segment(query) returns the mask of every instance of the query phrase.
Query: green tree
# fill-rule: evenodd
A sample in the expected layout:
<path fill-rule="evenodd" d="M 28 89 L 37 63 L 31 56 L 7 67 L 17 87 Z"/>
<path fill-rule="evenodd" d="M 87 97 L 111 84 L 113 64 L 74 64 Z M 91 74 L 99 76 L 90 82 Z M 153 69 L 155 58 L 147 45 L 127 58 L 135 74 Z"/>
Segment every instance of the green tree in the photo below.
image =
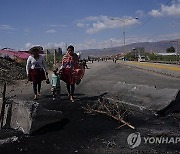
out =
<path fill-rule="evenodd" d="M 172 45 L 171 47 L 166 49 L 166 52 L 169 53 L 175 53 L 175 49 Z"/>

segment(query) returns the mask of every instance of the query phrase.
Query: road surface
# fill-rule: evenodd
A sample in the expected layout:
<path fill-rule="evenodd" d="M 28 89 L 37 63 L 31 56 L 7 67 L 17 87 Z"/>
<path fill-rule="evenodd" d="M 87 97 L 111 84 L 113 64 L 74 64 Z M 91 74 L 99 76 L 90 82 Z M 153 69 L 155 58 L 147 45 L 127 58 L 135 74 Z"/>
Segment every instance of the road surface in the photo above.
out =
<path fill-rule="evenodd" d="M 177 114 L 166 117 L 156 117 L 152 115 L 147 115 L 143 113 L 137 113 L 129 114 L 128 119 L 127 119 L 136 129 L 134 130 L 126 126 L 119 129 L 116 129 L 120 124 L 108 117 L 100 115 L 89 115 L 85 113 L 82 107 L 89 103 L 96 103 L 99 97 L 108 93 L 115 84 L 120 81 L 122 82 L 155 86 L 159 88 L 179 88 L 180 83 L 180 79 L 173 77 L 128 66 L 127 66 L 122 63 L 114 63 L 110 61 L 106 62 L 100 62 L 88 63 L 89 70 L 88 68 L 80 85 L 76 86 L 75 95 L 75 103 L 71 103 L 68 99 L 64 83 L 62 83 L 61 101 L 52 101 L 52 98 L 50 90 L 50 85 L 43 84 L 42 96 L 38 101 L 44 108 L 62 111 L 64 117 L 62 121 L 57 123 L 46 126 L 31 135 L 24 135 L 19 132 L 15 132 L 11 130 L 2 130 L 0 133 L 2 143 L 4 139 L 11 138 L 15 136 L 18 138 L 14 141 L 8 142 L 0 145 L 0 153 L 45 153 L 49 154 L 70 153 L 147 153 L 167 153 L 165 152 L 174 153 L 180 151 L 179 143 L 157 143 L 153 142 L 156 137 L 166 137 L 171 138 L 180 137 L 180 127 L 179 123 L 180 119 L 180 115 Z M 22 82 L 17 86 L 9 87 L 7 95 L 13 97 L 20 99 L 27 99 L 31 100 L 33 97 L 31 84 L 29 83 Z M 134 148 L 130 147 L 127 142 L 128 136 L 132 133 L 138 133 L 141 135 L 141 143 Z M 145 143 L 144 137 L 151 137 L 151 141 Z"/>

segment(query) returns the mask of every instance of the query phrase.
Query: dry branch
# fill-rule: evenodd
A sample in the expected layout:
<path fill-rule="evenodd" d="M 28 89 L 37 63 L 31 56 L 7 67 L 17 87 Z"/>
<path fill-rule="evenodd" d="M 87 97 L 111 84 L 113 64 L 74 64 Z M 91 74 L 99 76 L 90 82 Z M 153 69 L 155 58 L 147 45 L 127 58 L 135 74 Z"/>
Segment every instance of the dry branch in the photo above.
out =
<path fill-rule="evenodd" d="M 118 129 L 122 127 L 123 126 L 127 125 L 129 127 L 133 129 L 135 129 L 135 127 L 130 124 L 131 123 L 125 121 L 124 118 L 126 112 L 127 114 L 127 110 L 121 109 L 120 105 L 116 102 L 110 103 L 106 100 L 100 99 L 99 98 L 98 102 L 91 106 L 88 103 L 86 107 L 83 107 L 83 108 L 86 112 L 86 113 L 94 115 L 95 114 L 101 114 L 106 115 L 121 123 L 123 123 L 123 125 L 119 126 Z"/>

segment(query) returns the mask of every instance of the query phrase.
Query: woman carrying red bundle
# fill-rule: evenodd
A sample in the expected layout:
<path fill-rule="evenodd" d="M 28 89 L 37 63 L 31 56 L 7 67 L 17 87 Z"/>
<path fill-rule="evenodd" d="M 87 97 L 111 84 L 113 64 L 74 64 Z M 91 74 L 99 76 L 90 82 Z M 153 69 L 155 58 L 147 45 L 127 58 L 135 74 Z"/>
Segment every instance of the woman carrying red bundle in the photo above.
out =
<path fill-rule="evenodd" d="M 74 54 L 74 48 L 71 44 L 69 47 L 68 45 L 66 56 L 65 54 L 62 60 L 61 75 L 61 80 L 63 80 L 66 84 L 68 93 L 68 97 L 69 95 L 71 101 L 74 102 L 74 98 L 75 84 L 79 84 L 84 74 L 84 70 L 83 66 L 79 64 L 79 58 L 75 52 Z"/>

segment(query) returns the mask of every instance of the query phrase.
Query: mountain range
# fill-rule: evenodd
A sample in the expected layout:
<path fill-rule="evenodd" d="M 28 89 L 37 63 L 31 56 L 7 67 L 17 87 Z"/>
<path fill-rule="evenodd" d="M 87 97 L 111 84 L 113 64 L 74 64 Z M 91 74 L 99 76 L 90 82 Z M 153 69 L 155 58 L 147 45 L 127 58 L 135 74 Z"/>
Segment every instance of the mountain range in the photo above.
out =
<path fill-rule="evenodd" d="M 169 40 L 154 42 L 145 42 L 133 43 L 125 46 L 125 48 L 124 50 L 124 46 L 120 46 L 108 48 L 98 49 L 91 49 L 78 51 L 82 53 L 81 54 L 82 58 L 87 58 L 89 56 L 107 56 L 114 55 L 118 54 L 125 53 L 129 52 L 133 50 L 133 48 L 144 48 L 146 52 L 166 53 L 166 49 L 172 46 L 180 53 L 180 43 L 179 45 L 180 39 L 177 39 L 173 40 Z"/>

